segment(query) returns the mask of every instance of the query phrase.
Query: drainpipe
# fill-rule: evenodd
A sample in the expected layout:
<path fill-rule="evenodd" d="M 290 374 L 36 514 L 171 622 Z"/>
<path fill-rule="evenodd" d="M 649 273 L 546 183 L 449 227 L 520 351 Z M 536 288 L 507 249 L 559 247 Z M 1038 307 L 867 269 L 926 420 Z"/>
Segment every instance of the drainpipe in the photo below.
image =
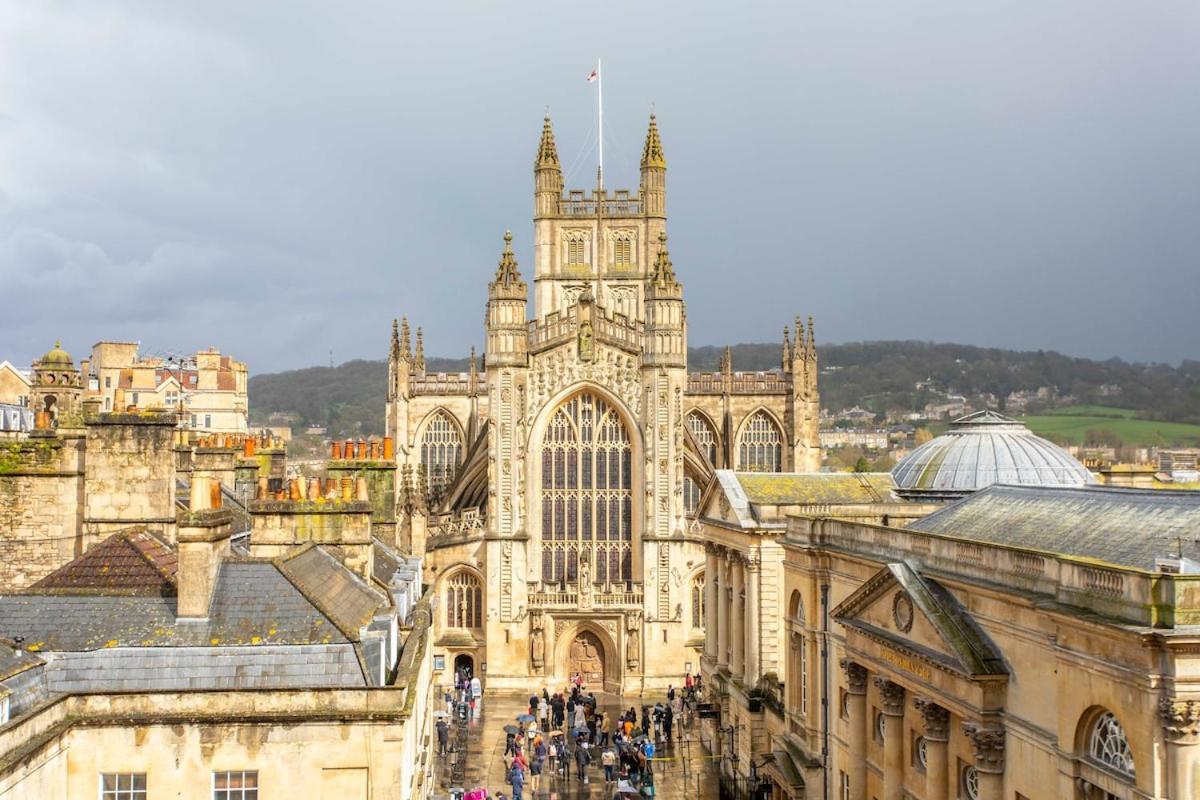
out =
<path fill-rule="evenodd" d="M 829 713 L 829 594 L 830 584 L 826 581 L 820 586 L 822 614 L 822 649 L 821 653 L 822 663 L 822 729 L 823 733 L 822 754 L 822 761 L 824 777 L 823 782 L 823 800 L 829 800 L 829 770 L 830 748 Z"/>

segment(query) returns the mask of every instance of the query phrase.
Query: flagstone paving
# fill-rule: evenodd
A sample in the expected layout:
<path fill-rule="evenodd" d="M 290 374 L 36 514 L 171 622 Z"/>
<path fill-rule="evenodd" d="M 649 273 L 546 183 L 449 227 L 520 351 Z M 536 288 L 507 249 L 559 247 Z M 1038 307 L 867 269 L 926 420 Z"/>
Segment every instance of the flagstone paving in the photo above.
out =
<path fill-rule="evenodd" d="M 527 699 L 500 695 L 485 695 L 476 719 L 469 722 L 461 732 L 452 725 L 450 742 L 455 742 L 457 733 L 465 739 L 466 752 L 449 753 L 437 761 L 438 798 L 448 797 L 450 787 L 457 785 L 468 790 L 480 787 L 488 788 L 493 798 L 498 791 L 511 799 L 512 789 L 504 782 L 505 766 L 503 756 L 505 737 L 503 726 L 515 723 L 516 715 L 525 713 Z M 715 764 L 698 742 L 698 722 L 692 730 L 676 727 L 674 741 L 660 746 L 654 762 L 656 797 L 665 800 L 715 800 L 718 796 L 718 782 Z M 545 774 L 536 792 L 527 781 L 523 797 L 527 800 L 589 800 L 612 797 L 614 785 L 605 783 L 598 756 L 588 771 L 589 783 L 583 784 L 576 780 L 574 764 L 567 778 Z M 640 709 L 643 703 L 663 698 L 623 698 L 613 695 L 597 694 L 600 708 L 615 718 L 630 705 Z M 450 783 L 452 773 L 461 783 Z"/>

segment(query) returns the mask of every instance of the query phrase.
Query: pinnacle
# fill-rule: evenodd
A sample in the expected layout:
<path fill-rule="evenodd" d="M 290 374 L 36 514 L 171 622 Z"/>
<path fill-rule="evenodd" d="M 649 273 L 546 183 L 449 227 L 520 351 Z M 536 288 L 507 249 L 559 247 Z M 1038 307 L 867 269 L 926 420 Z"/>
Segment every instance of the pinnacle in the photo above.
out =
<path fill-rule="evenodd" d="M 648 130 L 645 142 L 641 164 L 642 168 L 651 167 L 666 168 L 666 162 L 661 140 L 657 126 L 655 114 L 651 113 Z"/>
<path fill-rule="evenodd" d="M 504 237 L 504 247 L 498 265 L 494 280 L 491 285 L 490 289 L 513 289 L 523 293 L 526 287 L 519 272 L 518 264 L 512 249 L 512 236 L 511 231 L 506 230 Z"/>
<path fill-rule="evenodd" d="M 535 169 L 541 169 L 546 168 L 561 169 L 549 113 L 544 118 L 543 127 L 535 164 Z"/>

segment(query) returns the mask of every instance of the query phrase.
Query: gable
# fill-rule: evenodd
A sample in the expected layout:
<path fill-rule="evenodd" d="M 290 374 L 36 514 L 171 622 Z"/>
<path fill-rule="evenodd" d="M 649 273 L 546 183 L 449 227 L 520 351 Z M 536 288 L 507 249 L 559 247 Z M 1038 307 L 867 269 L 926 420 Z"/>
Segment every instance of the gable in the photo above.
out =
<path fill-rule="evenodd" d="M 837 622 L 885 645 L 900 658 L 914 657 L 972 678 L 1008 674 L 1002 655 L 987 635 L 945 587 L 920 575 L 914 564 L 899 562 L 887 565 L 833 610 L 832 615 Z"/>

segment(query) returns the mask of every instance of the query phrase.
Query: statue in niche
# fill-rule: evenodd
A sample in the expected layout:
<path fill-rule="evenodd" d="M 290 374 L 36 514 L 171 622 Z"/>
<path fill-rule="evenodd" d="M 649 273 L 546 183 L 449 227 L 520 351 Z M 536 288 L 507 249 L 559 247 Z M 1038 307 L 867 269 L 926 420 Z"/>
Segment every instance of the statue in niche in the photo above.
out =
<path fill-rule="evenodd" d="M 595 355 L 594 351 L 593 332 L 592 326 L 590 322 L 585 320 L 579 325 L 578 336 L 578 356 L 580 361 L 591 362 Z"/>
<path fill-rule="evenodd" d="M 532 665 L 535 670 L 540 670 L 544 662 L 544 626 L 542 614 L 538 613 L 531 616 L 531 625 L 532 629 L 531 638 L 531 657 Z"/>
<path fill-rule="evenodd" d="M 578 572 L 579 604 L 580 608 L 587 608 L 591 606 L 592 586 L 590 564 L 590 554 L 585 550 L 580 556 Z"/>
<path fill-rule="evenodd" d="M 641 616 L 640 612 L 633 612 L 626 617 L 626 646 L 627 664 L 630 669 L 637 669 L 640 662 L 640 648 Z"/>

